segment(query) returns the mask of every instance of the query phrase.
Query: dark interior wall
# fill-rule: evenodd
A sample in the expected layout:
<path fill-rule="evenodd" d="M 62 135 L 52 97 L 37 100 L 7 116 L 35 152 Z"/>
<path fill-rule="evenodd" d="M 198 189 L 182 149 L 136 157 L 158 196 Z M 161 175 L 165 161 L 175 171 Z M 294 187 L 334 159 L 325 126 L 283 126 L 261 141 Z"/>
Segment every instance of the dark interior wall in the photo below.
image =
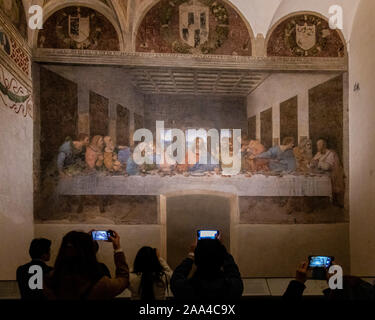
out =
<path fill-rule="evenodd" d="M 90 137 L 97 135 L 108 136 L 109 112 L 109 100 L 106 98 L 94 92 L 90 91 Z"/>
<path fill-rule="evenodd" d="M 256 140 L 256 116 L 255 116 L 248 118 L 248 138 L 252 140 Z"/>
<path fill-rule="evenodd" d="M 61 145 L 68 136 L 75 138 L 77 131 L 78 106 L 77 87 L 78 85 L 42 67 L 40 69 L 40 98 L 41 137 L 40 141 L 41 151 L 41 170 L 44 170 L 53 159 Z"/>
<path fill-rule="evenodd" d="M 145 127 L 155 132 L 155 122 L 158 120 L 164 120 L 165 128 L 175 128 L 183 130 L 190 128 L 202 128 L 209 129 L 213 128 L 220 129 L 241 129 L 247 133 L 247 113 L 245 99 L 240 97 L 219 97 L 197 96 L 187 95 L 183 96 L 167 95 L 149 95 L 145 97 Z"/>
<path fill-rule="evenodd" d="M 171 197 L 167 199 L 167 259 L 170 266 L 174 269 L 186 256 L 189 244 L 193 243 L 196 238 L 196 231 L 200 229 L 218 229 L 222 234 L 222 241 L 229 251 L 230 245 L 230 199 L 228 198 L 212 195 L 185 195 L 183 196 Z"/>
<path fill-rule="evenodd" d="M 296 96 L 281 103 L 280 106 L 280 140 L 281 144 L 285 137 L 294 137 L 296 145 L 298 142 L 298 97 Z"/>
<path fill-rule="evenodd" d="M 130 134 L 129 127 L 129 118 L 130 114 L 128 109 L 121 106 L 122 105 L 117 105 L 116 114 L 117 112 L 116 125 L 116 141 L 117 145 L 128 146 L 129 146 L 130 139 L 129 134 Z"/>
<path fill-rule="evenodd" d="M 136 130 L 144 128 L 144 118 L 143 116 L 136 113 L 134 113 L 134 128 L 135 132 Z"/>
<path fill-rule="evenodd" d="M 55 199 L 56 205 L 52 206 L 48 204 L 42 206 L 35 213 L 34 218 L 37 223 L 54 223 L 73 224 L 77 223 L 82 224 L 99 223 L 120 225 L 129 224 L 133 225 L 152 224 L 157 224 L 157 196 L 131 196 L 109 195 L 84 195 L 80 196 L 72 195 L 61 195 Z"/>
<path fill-rule="evenodd" d="M 263 197 L 246 197 L 241 196 L 239 199 L 240 223 L 243 224 L 309 224 L 336 223 L 349 222 L 345 216 L 344 209 L 333 205 L 329 197 L 279 197 L 275 196 Z"/>
<path fill-rule="evenodd" d="M 316 141 L 320 138 L 324 138 L 328 140 L 328 147 L 335 150 L 338 154 L 341 160 L 343 159 L 343 77 L 339 76 L 320 85 L 310 90 L 309 91 L 309 122 L 310 138 L 313 140 L 314 154 L 316 153 Z"/>
<path fill-rule="evenodd" d="M 262 112 L 261 112 L 260 116 L 261 126 L 261 143 L 267 148 L 271 148 L 273 145 L 273 129 L 272 112 L 272 108 L 270 108 L 266 110 Z"/>

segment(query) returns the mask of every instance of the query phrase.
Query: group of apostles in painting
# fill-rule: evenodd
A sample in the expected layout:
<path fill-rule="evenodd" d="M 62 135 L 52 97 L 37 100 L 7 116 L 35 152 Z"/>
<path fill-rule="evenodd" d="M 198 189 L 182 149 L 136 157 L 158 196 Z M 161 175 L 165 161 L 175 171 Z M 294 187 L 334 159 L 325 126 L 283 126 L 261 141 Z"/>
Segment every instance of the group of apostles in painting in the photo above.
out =
<path fill-rule="evenodd" d="M 208 175 L 220 175 L 225 165 L 220 159 L 214 164 L 210 164 L 211 156 L 208 152 L 206 163 L 199 163 L 199 147 L 196 152 L 196 164 L 188 163 L 189 155 L 187 150 L 185 164 L 170 165 L 166 163 L 157 165 L 155 149 L 152 145 L 154 151 L 152 164 L 137 165 L 132 157 L 133 147 L 125 146 L 116 146 L 110 136 L 104 136 L 96 135 L 91 138 L 85 134 L 80 134 L 77 139 L 67 138 L 65 142 L 60 146 L 57 158 L 57 167 L 61 177 L 66 177 L 93 172 L 101 172 L 105 174 L 130 176 L 151 174 L 168 175 L 182 174 L 186 176 L 197 174 Z M 332 181 L 333 194 L 343 194 L 345 189 L 344 178 L 344 172 L 337 153 L 327 147 L 327 142 L 324 138 L 317 141 L 317 154 L 313 155 L 311 139 L 303 138 L 295 147 L 295 139 L 291 137 L 284 138 L 281 144 L 267 150 L 258 140 L 252 140 L 242 137 L 241 142 L 241 172 L 250 178 L 254 173 L 282 175 L 283 173 L 312 175 L 320 173 L 329 173 Z M 229 150 L 233 153 L 233 144 L 229 139 Z"/>

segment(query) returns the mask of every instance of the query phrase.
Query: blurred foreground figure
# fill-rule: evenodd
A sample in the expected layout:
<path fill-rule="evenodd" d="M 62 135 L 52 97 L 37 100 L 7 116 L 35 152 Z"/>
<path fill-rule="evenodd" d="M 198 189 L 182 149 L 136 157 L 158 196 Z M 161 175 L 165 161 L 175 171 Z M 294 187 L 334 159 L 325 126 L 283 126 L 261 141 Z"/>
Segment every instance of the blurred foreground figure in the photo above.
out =
<path fill-rule="evenodd" d="M 32 240 L 30 245 L 29 252 L 32 261 L 22 266 L 17 269 L 17 280 L 21 296 L 21 299 L 28 300 L 46 300 L 42 289 L 31 289 L 29 285 L 29 280 L 34 275 L 29 273 L 30 266 L 41 266 L 44 276 L 49 274 L 51 271 L 53 269 L 46 264 L 50 259 L 50 253 L 51 241 L 47 239 L 41 238 Z"/>
<path fill-rule="evenodd" d="M 115 278 L 111 279 L 107 276 L 104 276 L 96 258 L 96 249 L 91 236 L 87 233 L 73 231 L 64 236 L 56 261 L 54 270 L 45 278 L 45 293 L 48 299 L 73 300 L 112 299 L 124 291 L 129 286 L 129 275 L 128 266 L 125 260 L 125 256 L 120 246 L 120 236 L 115 232 L 113 237 L 110 237 L 114 251 L 114 262 L 116 266 L 116 273 Z"/>
<path fill-rule="evenodd" d="M 171 281 L 171 289 L 176 299 L 180 300 L 207 301 L 219 301 L 238 300 L 242 296 L 243 288 L 243 284 L 239 270 L 233 258 L 227 251 L 225 247 L 218 239 L 214 240 L 202 240 L 198 241 L 197 245 L 192 246 L 187 258 L 175 269 Z M 192 277 L 188 278 L 194 263 L 197 268 Z"/>

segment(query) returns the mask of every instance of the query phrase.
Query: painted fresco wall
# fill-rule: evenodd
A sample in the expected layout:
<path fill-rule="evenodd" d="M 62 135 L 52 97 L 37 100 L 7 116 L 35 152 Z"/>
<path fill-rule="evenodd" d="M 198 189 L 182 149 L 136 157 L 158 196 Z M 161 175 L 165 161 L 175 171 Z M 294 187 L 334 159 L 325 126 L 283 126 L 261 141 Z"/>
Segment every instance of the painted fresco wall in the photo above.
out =
<path fill-rule="evenodd" d="M 27 38 L 27 25 L 25 11 L 22 0 L 0 0 L 0 8 L 5 16 L 9 18 L 12 23 L 17 29 L 19 31 L 23 38 Z"/>
<path fill-rule="evenodd" d="M 114 196 L 111 194 L 99 196 L 59 196 L 56 190 L 60 179 L 72 177 L 80 174 L 87 175 L 97 174 L 102 175 L 120 175 L 116 165 L 122 159 L 121 152 L 118 160 L 113 159 L 114 155 L 118 156 L 117 149 L 107 153 L 113 156 L 104 159 L 100 168 L 95 165 L 96 170 L 92 170 L 86 165 L 85 150 L 89 145 L 80 145 L 80 151 L 76 152 L 75 146 L 82 136 L 91 143 L 94 137 L 101 137 L 102 142 L 110 140 L 113 145 L 117 139 L 122 148 L 130 148 L 130 135 L 136 127 L 143 128 L 143 116 L 134 112 L 143 112 L 143 104 L 142 97 L 138 95 L 122 74 L 117 77 L 115 69 L 100 69 L 98 73 L 106 76 L 100 80 L 96 77 L 91 77 L 90 72 L 97 74 L 98 69 L 90 67 L 75 68 L 55 67 L 57 72 L 51 71 L 55 68 L 51 66 L 45 67 L 39 66 L 39 79 L 34 82 L 40 93 L 38 110 L 40 114 L 40 136 L 36 148 L 40 150 L 40 158 L 35 152 L 34 157 L 40 164 L 35 175 L 37 180 L 35 218 L 38 223 L 90 223 L 100 222 L 110 224 L 152 224 L 156 223 L 157 210 L 155 197 Z M 66 159 L 61 162 L 61 154 L 67 155 L 71 149 L 74 153 L 74 161 L 70 162 Z M 64 170 L 59 170 L 59 163 L 63 164 Z M 119 93 L 116 93 L 115 85 L 117 84 Z M 108 80 L 110 75 L 112 80 Z"/>
<path fill-rule="evenodd" d="M 171 0 L 173 1 L 162 0 L 151 9 L 144 18 L 138 29 L 136 39 L 136 51 L 141 52 L 178 53 L 190 54 L 194 53 L 207 54 L 216 54 L 250 56 L 252 53 L 251 35 L 245 23 L 237 12 L 229 5 L 220 0 L 216 1 L 210 0 Z"/>
<path fill-rule="evenodd" d="M 33 145 L 33 119 L 34 115 L 31 78 L 30 53 L 27 49 L 23 47 L 26 28 L 24 9 L 21 1 L 2 0 L 0 4 L 0 126 L 0 157 L 1 161 L 0 176 L 0 232 L 4 240 L 0 244 L 0 260 L 7 263 L 0 263 L 0 280 L 15 280 L 15 268 L 29 259 L 26 249 L 34 235 L 33 213 L 33 161 L 32 157 Z"/>
<path fill-rule="evenodd" d="M 340 168 L 340 182 L 332 182 L 333 189 L 340 185 L 340 199 L 332 202 L 329 197 L 302 197 L 298 198 L 276 197 L 240 198 L 241 223 L 252 223 L 256 221 L 267 224 L 278 223 L 332 223 L 345 222 L 349 220 L 347 194 L 348 196 L 348 142 L 343 138 L 348 129 L 347 116 L 345 109 L 344 87 L 343 76 L 298 74 L 280 75 L 271 76 L 248 97 L 248 116 L 250 120 L 255 118 L 257 130 L 257 139 L 262 142 L 266 140 L 281 143 L 288 136 L 293 138 L 295 142 L 294 154 L 299 167 L 297 170 L 298 174 L 311 176 L 318 175 L 323 172 L 316 171 L 305 165 L 318 154 L 317 145 L 318 140 L 325 139 L 329 148 L 337 155 L 337 163 Z M 272 112 L 273 115 L 266 118 L 265 114 Z"/>
<path fill-rule="evenodd" d="M 244 97 L 227 97 L 201 96 L 197 97 L 190 95 L 147 95 L 145 98 L 145 126 L 155 132 L 155 124 L 157 120 L 164 120 L 165 124 L 165 128 L 176 128 L 184 131 L 191 128 L 197 129 L 201 128 L 212 129 L 240 129 L 245 132 L 247 131 L 246 124 L 246 107 Z"/>
<path fill-rule="evenodd" d="M 282 56 L 291 57 L 295 56 L 316 57 L 342 57 L 346 55 L 346 51 L 345 46 L 337 31 L 330 29 L 328 22 L 324 19 L 314 14 L 306 13 L 292 16 L 279 23 L 271 33 L 267 45 L 267 56 Z"/>
<path fill-rule="evenodd" d="M 263 146 L 265 151 L 273 146 L 279 146 L 285 137 L 293 137 L 295 141 L 294 157 L 300 156 L 302 166 L 291 172 L 276 172 L 269 168 L 269 162 L 260 162 L 255 167 L 247 166 L 240 175 L 242 181 L 256 180 L 259 176 L 282 181 L 288 176 L 305 179 L 304 185 L 309 185 L 312 178 L 331 178 L 331 170 L 313 170 L 305 166 L 317 152 L 316 143 L 318 138 L 326 138 L 331 149 L 339 155 L 340 166 L 348 167 L 348 153 L 344 137 L 347 132 L 345 121 L 344 81 L 340 77 L 324 74 L 294 74 L 272 75 L 247 98 L 247 114 L 243 98 L 162 96 L 138 94 L 130 82 L 121 82 L 125 77 L 121 70 L 103 67 L 45 66 L 48 72 L 41 70 L 40 87 L 50 79 L 55 78 L 72 93 L 70 106 L 73 128 L 53 144 L 54 151 L 50 153 L 51 166 L 56 166 L 60 149 L 66 141 L 70 147 L 77 145 L 80 134 L 87 134 L 89 140 L 76 155 L 76 162 L 64 164 L 61 176 L 55 167 L 51 179 L 44 184 L 45 169 L 38 173 L 42 186 L 57 186 L 59 181 L 83 176 L 95 183 L 97 176 L 111 179 L 107 190 L 116 190 L 119 181 L 133 175 L 143 178 L 160 175 L 160 185 L 167 184 L 175 176 L 198 179 L 230 179 L 210 169 L 193 171 L 183 168 L 170 168 L 166 170 L 152 166 L 131 173 L 127 170 L 128 146 L 132 152 L 132 135 L 136 129 L 146 127 L 153 131 L 155 120 L 165 120 L 168 126 L 180 128 L 193 127 L 237 127 L 245 130 L 243 151 L 253 153 Z M 236 256 L 244 276 L 291 276 L 297 262 L 305 258 L 305 250 L 319 255 L 322 243 L 347 267 L 348 263 L 348 222 L 347 204 L 333 203 L 331 196 L 299 197 L 283 197 L 279 196 L 257 197 L 239 196 L 239 210 L 238 239 Z M 219 8 L 212 7 L 209 1 L 193 1 L 185 3 L 193 6 L 192 12 L 180 10 L 174 3 L 185 4 L 184 0 L 159 3 L 147 13 L 138 30 L 136 48 L 138 52 L 242 55 L 251 56 L 251 35 L 239 15 L 228 5 L 219 1 Z M 158 219 L 159 209 L 158 196 L 121 195 L 108 193 L 97 195 L 60 195 L 48 194 L 49 204 L 58 199 L 56 209 L 48 205 L 35 208 L 36 234 L 53 238 L 57 242 L 62 235 L 73 228 L 83 229 L 112 227 L 121 232 L 128 241 L 125 248 L 132 259 L 136 248 L 146 244 L 144 238 L 150 239 L 152 245 L 160 247 L 161 224 Z M 300 16 L 276 28 L 268 41 L 269 56 L 341 57 L 346 53 L 338 33 L 327 33 L 325 24 L 314 16 Z M 45 47 L 44 43 L 52 43 L 51 47 L 113 50 L 112 41 L 108 44 L 105 36 L 99 40 L 81 45 L 68 34 L 64 33 L 63 44 L 41 41 L 38 45 Z M 41 98 L 52 104 L 57 95 L 53 88 L 46 86 L 41 92 Z M 222 202 L 202 197 L 200 204 L 203 212 L 205 201 L 219 207 Z M 330 123 L 336 110 L 342 118 L 332 129 Z M 226 9 L 228 24 L 223 22 L 219 29 L 215 18 L 224 19 Z M 58 129 L 61 115 L 50 115 Z M 86 152 L 90 145 L 95 152 L 93 162 Z M 53 128 L 42 124 L 41 131 L 48 135 Z M 50 35 L 56 35 L 56 24 L 50 23 Z M 311 147 L 299 143 L 311 137 Z M 209 8 L 208 19 L 204 22 L 205 5 Z M 204 24 L 209 32 L 206 45 L 204 31 Z M 270 261 L 281 266 L 276 272 Z M 197 213 L 192 205 L 185 211 Z M 294 247 L 292 243 L 301 243 L 303 249 Z M 199 20 L 199 37 L 194 28 Z M 190 223 L 200 223 L 198 215 Z M 177 236 L 175 232 L 169 235 L 170 241 Z M 111 257 L 106 257 L 105 263 L 111 264 Z M 226 219 L 221 229 L 229 227 Z M 84 180 L 76 179 L 77 187 Z M 52 149 L 42 143 L 40 148 Z M 69 14 L 76 17 L 77 10 Z M 54 74 L 43 79 L 49 72 Z M 176 202 L 174 208 L 181 210 Z M 43 195 L 43 188 L 37 191 Z M 95 164 L 92 169 L 88 162 Z"/>
<path fill-rule="evenodd" d="M 222 176 L 222 161 L 216 166 L 186 165 L 179 166 L 133 165 L 130 155 L 134 150 L 132 140 L 133 132 L 144 127 L 154 132 L 156 120 L 163 120 L 167 128 L 187 129 L 192 128 L 224 128 L 243 129 L 241 178 L 249 180 L 258 175 L 283 178 L 284 176 L 303 177 L 306 187 L 314 177 L 328 177 L 332 191 L 329 195 L 317 192 L 314 197 L 299 197 L 265 196 L 258 198 L 241 196 L 240 224 L 270 223 L 333 223 L 347 221 L 347 204 L 345 198 L 347 187 L 343 165 L 347 168 L 347 156 L 345 152 L 344 133 L 347 128 L 344 123 L 343 78 L 328 79 L 326 75 L 311 75 L 313 85 L 306 85 L 302 94 L 294 91 L 296 81 L 310 79 L 310 75 L 282 75 L 283 81 L 276 85 L 273 79 L 279 75 L 273 75 L 248 96 L 248 114 L 243 97 L 163 95 L 141 95 L 130 82 L 118 84 L 112 79 L 113 75 L 125 77 L 126 72 L 113 68 L 87 68 L 68 66 L 50 66 L 41 68 L 40 76 L 41 106 L 41 164 L 45 158 L 48 163 L 41 166 L 40 179 L 42 185 L 40 206 L 35 215 L 45 222 L 50 219 L 42 208 L 47 203 L 59 203 L 50 191 L 57 189 L 61 180 L 77 178 L 77 185 L 81 184 L 79 177 L 92 176 L 122 178 L 147 175 Z M 224 2 L 200 0 L 186 1 L 160 1 L 147 12 L 138 29 L 136 50 L 140 52 L 251 55 L 251 34 L 246 24 L 235 10 Z M 345 55 L 345 48 L 338 32 L 327 30 L 328 22 L 314 14 L 298 14 L 284 20 L 271 31 L 267 43 L 267 54 L 271 56 L 306 57 L 340 57 Z M 57 12 L 48 19 L 44 30 L 39 33 L 38 47 L 109 50 L 118 50 L 114 46 L 116 35 L 114 29 L 104 17 L 88 8 L 68 7 Z M 55 219 L 75 221 L 71 213 L 82 213 L 82 207 L 92 207 L 92 215 L 108 213 L 108 221 L 113 221 L 111 210 L 105 211 L 104 204 L 113 194 L 89 195 L 89 200 L 73 196 L 63 197 L 62 204 L 69 209 L 50 215 Z M 325 150 L 318 156 L 317 141 L 324 138 L 332 161 L 323 169 L 317 157 L 324 158 Z M 117 203 L 135 203 L 131 197 L 112 200 Z M 148 208 L 143 218 L 139 217 L 137 221 L 148 224 Z M 129 93 L 141 102 L 136 103 L 125 98 Z M 52 135 L 53 129 L 63 126 L 57 135 Z M 93 30 L 97 31 L 94 39 Z"/>
<path fill-rule="evenodd" d="M 91 8 L 83 7 L 67 7 L 56 12 L 44 23 L 43 28 L 38 34 L 38 48 L 45 48 L 74 49 L 119 51 L 119 40 L 115 29 L 111 23 L 101 14 Z"/>

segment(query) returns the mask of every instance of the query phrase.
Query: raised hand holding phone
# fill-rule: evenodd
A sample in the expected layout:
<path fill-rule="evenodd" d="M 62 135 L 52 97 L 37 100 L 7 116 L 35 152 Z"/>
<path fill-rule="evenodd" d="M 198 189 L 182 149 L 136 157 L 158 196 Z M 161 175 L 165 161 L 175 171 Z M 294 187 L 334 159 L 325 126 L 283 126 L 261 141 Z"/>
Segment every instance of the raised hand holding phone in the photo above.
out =
<path fill-rule="evenodd" d="M 118 233 L 114 231 L 111 231 L 112 234 L 109 238 L 109 239 L 112 243 L 113 247 L 114 250 L 118 250 L 121 249 L 120 241 L 120 237 Z"/>
<path fill-rule="evenodd" d="M 296 273 L 296 280 L 301 283 L 304 284 L 307 280 L 308 276 L 307 275 L 309 267 L 309 262 L 305 261 L 303 262 L 301 262 L 297 268 Z"/>

